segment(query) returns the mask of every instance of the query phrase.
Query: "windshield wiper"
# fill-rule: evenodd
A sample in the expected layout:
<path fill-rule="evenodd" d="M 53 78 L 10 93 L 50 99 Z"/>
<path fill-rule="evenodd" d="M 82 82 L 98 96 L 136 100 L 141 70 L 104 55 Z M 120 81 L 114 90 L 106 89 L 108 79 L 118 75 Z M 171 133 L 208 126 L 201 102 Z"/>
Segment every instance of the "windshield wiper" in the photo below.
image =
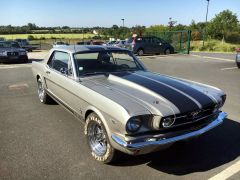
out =
<path fill-rule="evenodd" d="M 104 74 L 104 75 L 109 73 L 107 72 L 87 72 L 89 73 L 84 73 L 80 75 L 83 76 L 87 76 L 96 75 L 103 74 Z"/>

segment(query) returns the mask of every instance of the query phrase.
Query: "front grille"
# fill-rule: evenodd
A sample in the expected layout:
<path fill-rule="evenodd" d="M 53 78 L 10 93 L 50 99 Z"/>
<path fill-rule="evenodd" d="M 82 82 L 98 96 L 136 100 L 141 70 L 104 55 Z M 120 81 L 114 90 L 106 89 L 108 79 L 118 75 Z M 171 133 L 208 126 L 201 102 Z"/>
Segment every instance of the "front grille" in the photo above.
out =
<path fill-rule="evenodd" d="M 19 53 L 17 52 L 7 52 L 7 55 L 10 56 L 18 56 Z"/>
<path fill-rule="evenodd" d="M 131 136 L 136 137 L 140 135 L 148 135 L 152 136 L 156 135 L 160 137 L 161 136 L 166 138 L 168 137 L 175 136 L 187 133 L 198 130 L 202 128 L 207 126 L 209 124 L 214 120 L 216 119 L 219 113 L 220 112 L 216 112 L 206 117 L 201 118 L 201 120 L 190 122 L 192 123 L 188 123 L 178 126 L 173 126 L 169 128 L 161 128 L 158 130 L 151 131 L 139 133 Z"/>
<path fill-rule="evenodd" d="M 206 118 L 211 115 L 212 115 L 215 107 L 213 106 L 211 107 L 204 108 L 196 111 L 195 111 L 183 114 L 177 115 L 175 120 L 175 122 L 173 126 L 178 126 L 190 123 L 201 120 L 201 119 Z"/>

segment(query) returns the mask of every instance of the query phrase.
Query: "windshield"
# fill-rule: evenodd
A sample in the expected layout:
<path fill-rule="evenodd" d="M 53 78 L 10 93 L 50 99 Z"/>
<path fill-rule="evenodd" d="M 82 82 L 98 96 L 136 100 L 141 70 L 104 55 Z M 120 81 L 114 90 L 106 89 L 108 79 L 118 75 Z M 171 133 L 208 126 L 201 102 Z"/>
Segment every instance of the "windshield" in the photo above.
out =
<path fill-rule="evenodd" d="M 19 44 L 16 42 L 12 42 L 6 41 L 4 42 L 0 42 L 0 48 L 20 48 Z"/>
<path fill-rule="evenodd" d="M 113 44 L 117 41 L 111 41 L 109 42 L 107 43 L 109 44 Z"/>
<path fill-rule="evenodd" d="M 78 53 L 74 54 L 74 57 L 76 65 L 78 75 L 81 76 L 88 75 L 114 72 L 129 71 L 144 70 L 144 69 L 140 64 L 133 56 L 131 52 L 127 51 L 99 51 L 101 52 L 96 52 Z"/>

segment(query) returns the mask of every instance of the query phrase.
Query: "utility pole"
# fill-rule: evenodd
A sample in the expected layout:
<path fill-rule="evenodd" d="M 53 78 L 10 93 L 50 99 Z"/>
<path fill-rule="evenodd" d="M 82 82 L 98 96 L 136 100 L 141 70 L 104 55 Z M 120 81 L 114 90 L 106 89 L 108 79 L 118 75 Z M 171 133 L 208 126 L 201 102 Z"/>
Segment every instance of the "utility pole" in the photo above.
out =
<path fill-rule="evenodd" d="M 206 14 L 205 27 L 203 33 L 204 33 L 203 36 L 203 48 L 204 46 L 205 35 L 207 23 L 208 17 L 209 1 L 211 0 L 206 0 L 207 2 L 207 9 Z"/>

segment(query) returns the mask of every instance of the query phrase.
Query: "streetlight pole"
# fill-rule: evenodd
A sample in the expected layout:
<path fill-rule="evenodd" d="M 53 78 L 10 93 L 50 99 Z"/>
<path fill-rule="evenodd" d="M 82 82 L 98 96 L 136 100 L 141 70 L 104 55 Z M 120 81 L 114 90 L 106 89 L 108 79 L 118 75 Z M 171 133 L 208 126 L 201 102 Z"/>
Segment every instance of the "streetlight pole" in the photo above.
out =
<path fill-rule="evenodd" d="M 124 20 L 126 19 L 123 18 L 121 19 L 123 23 L 123 27 L 122 25 L 123 29 L 123 39 L 124 37 L 124 31 L 125 33 L 124 26 Z"/>
<path fill-rule="evenodd" d="M 124 27 L 124 23 L 125 19 L 123 19 L 125 18 L 121 19 L 123 23 L 123 27 Z"/>
<path fill-rule="evenodd" d="M 207 10 L 206 15 L 205 26 L 204 30 L 203 34 L 204 32 L 203 39 L 203 48 L 204 46 L 204 42 L 206 29 L 208 17 L 209 1 L 211 0 L 206 0 L 207 2 Z"/>

